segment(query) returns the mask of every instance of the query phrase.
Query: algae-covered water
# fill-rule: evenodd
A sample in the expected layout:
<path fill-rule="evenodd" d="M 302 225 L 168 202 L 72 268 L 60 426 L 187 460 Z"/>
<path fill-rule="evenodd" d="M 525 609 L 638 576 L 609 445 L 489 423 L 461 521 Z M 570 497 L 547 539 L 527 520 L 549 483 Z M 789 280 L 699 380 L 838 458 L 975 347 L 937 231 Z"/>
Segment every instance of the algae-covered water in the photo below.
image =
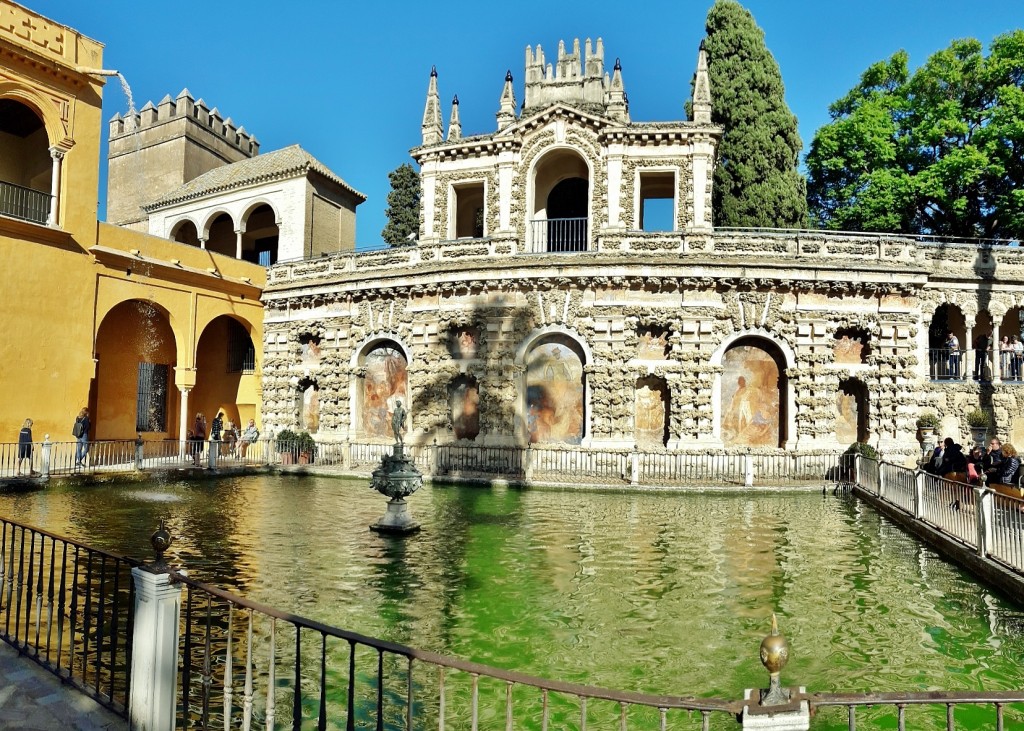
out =
<path fill-rule="evenodd" d="M 746 689 L 767 684 L 757 651 L 774 611 L 792 649 L 782 682 L 818 691 L 1016 690 L 1024 687 L 1024 611 L 908 537 L 854 498 L 817 493 L 537 491 L 473 487 L 425 487 L 408 500 L 424 530 L 402 539 L 378 535 L 367 529 L 384 512 L 385 500 L 358 480 L 266 476 L 203 482 L 46 489 L 38 493 L 0 496 L 0 514 L 115 552 L 149 558 L 148 537 L 162 517 L 177 538 L 169 557 L 196 578 L 214 582 L 260 602 L 364 634 L 540 676 L 639 692 L 736 698 Z M 957 709 L 958 728 L 994 728 L 991 710 Z M 845 728 L 845 716 L 825 714 L 811 728 Z M 1018 711 L 1008 709 L 1008 729 L 1024 720 Z M 895 725 L 883 717 L 867 728 Z"/>

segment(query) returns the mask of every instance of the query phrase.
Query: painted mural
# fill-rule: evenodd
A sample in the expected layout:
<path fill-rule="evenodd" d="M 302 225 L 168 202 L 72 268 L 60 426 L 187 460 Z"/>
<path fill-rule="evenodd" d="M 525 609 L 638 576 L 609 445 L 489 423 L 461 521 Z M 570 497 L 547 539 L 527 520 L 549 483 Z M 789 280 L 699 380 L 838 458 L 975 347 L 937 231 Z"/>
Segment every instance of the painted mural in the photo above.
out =
<path fill-rule="evenodd" d="M 407 395 L 407 360 L 399 350 L 384 344 L 373 349 L 365 356 L 361 421 L 364 433 L 368 436 L 393 439 L 391 420 L 395 404 L 400 399 L 406 407 L 409 402 Z"/>
<path fill-rule="evenodd" d="M 839 444 L 851 444 L 859 439 L 859 408 L 857 396 L 853 393 L 840 388 L 837 392 L 836 399 L 836 437 Z"/>
<path fill-rule="evenodd" d="M 722 406 L 721 435 L 724 446 L 776 447 L 780 445 L 780 377 L 779 368 L 774 359 L 766 350 L 754 345 L 739 345 L 728 350 L 723 359 L 721 399 Z"/>
<path fill-rule="evenodd" d="M 452 428 L 455 438 L 473 440 L 479 433 L 479 390 L 475 379 L 463 377 L 455 380 L 449 390 L 449 403 Z"/>
<path fill-rule="evenodd" d="M 548 342 L 535 347 L 531 350 L 527 360 L 527 418 L 530 443 L 580 443 L 584 433 L 583 368 L 581 358 L 564 343 Z"/>
<path fill-rule="evenodd" d="M 836 339 L 834 347 L 834 359 L 836 363 L 851 364 L 860 364 L 864 362 L 864 358 L 865 344 L 860 336 L 844 335 Z"/>
<path fill-rule="evenodd" d="M 644 360 L 662 360 L 666 359 L 668 348 L 667 335 L 664 330 L 645 329 L 638 332 L 637 358 Z"/>
<path fill-rule="evenodd" d="M 449 350 L 453 358 L 462 360 L 475 359 L 477 355 L 478 346 L 480 338 L 478 329 L 473 327 L 455 328 L 450 332 L 449 341 Z"/>
<path fill-rule="evenodd" d="M 302 392 L 302 400 L 301 423 L 302 429 L 311 433 L 316 433 L 319 428 L 320 411 L 319 406 L 319 393 L 316 383 L 311 383 Z"/>
<path fill-rule="evenodd" d="M 319 366 L 321 358 L 321 349 L 319 339 L 314 337 L 309 337 L 300 340 L 301 353 L 300 362 L 303 366 Z"/>
<path fill-rule="evenodd" d="M 666 446 L 668 430 L 667 417 L 668 391 L 664 379 L 653 377 L 638 380 L 636 392 L 635 409 L 635 431 L 634 438 L 637 445 L 644 448 L 661 447 Z"/>

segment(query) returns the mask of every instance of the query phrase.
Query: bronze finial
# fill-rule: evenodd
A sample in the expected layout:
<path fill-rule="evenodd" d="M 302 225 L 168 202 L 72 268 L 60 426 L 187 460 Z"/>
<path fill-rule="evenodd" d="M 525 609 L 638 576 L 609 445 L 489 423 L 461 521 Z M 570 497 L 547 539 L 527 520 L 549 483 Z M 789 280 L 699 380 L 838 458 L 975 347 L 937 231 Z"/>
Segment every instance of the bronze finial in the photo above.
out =
<path fill-rule="evenodd" d="M 787 663 L 789 658 L 789 648 L 788 643 L 784 636 L 779 633 L 776 615 L 772 613 L 771 633 L 762 640 L 760 647 L 760 658 L 763 665 L 770 672 L 770 681 L 769 688 L 761 690 L 759 703 L 763 706 L 778 705 L 788 703 L 790 699 L 789 691 L 782 688 L 780 684 L 780 672 Z"/>
<path fill-rule="evenodd" d="M 170 547 L 173 542 L 173 537 L 166 527 L 163 519 L 161 519 L 158 529 L 152 535 L 150 541 L 156 555 L 156 559 L 153 567 L 161 571 L 166 571 L 168 567 L 164 559 L 164 552 Z"/>

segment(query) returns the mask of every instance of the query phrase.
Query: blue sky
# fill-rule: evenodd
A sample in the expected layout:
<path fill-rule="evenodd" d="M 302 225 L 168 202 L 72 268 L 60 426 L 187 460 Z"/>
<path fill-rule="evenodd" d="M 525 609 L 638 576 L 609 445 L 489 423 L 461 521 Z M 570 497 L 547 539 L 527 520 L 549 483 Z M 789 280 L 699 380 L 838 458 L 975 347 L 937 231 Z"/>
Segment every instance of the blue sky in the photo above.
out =
<path fill-rule="evenodd" d="M 710 0 L 474 3 L 372 2 L 317 0 L 227 2 L 88 0 L 19 0 L 35 10 L 105 43 L 105 67 L 119 70 L 128 78 L 138 107 L 186 88 L 258 137 L 263 152 L 298 143 L 369 198 L 359 209 L 357 240 L 362 247 L 378 244 L 385 217 L 388 172 L 408 159 L 408 149 L 417 146 L 430 66 L 437 65 L 446 126 L 451 97 L 458 93 L 464 135 L 494 131 L 495 115 L 506 69 L 512 70 L 521 103 L 525 46 L 540 43 L 551 60 L 560 39 L 603 37 L 608 68 L 620 56 L 634 121 L 681 119 Z M 982 0 L 978 2 L 874 0 L 749 0 L 745 4 L 765 32 L 767 44 L 781 66 L 788 103 L 798 118 L 805 152 L 816 129 L 828 121 L 827 106 L 853 86 L 866 66 L 904 48 L 914 67 L 955 38 L 976 37 L 986 45 L 998 34 L 1024 25 L 1022 0 Z M 126 100 L 115 80 L 104 91 L 104 119 L 126 110 Z M 98 198 L 104 211 L 105 174 Z"/>

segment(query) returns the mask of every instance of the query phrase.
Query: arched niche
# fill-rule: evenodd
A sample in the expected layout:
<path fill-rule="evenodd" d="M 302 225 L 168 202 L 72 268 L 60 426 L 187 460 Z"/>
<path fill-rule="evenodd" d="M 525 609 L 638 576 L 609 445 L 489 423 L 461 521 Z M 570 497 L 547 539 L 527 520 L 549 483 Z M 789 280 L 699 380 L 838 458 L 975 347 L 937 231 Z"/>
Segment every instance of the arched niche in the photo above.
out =
<path fill-rule="evenodd" d="M 479 420 L 479 403 L 480 399 L 478 382 L 476 378 L 466 375 L 457 377 L 451 381 L 448 387 L 449 414 L 454 438 L 458 440 L 475 440 L 480 431 Z"/>
<path fill-rule="evenodd" d="M 668 341 L 669 333 L 667 328 L 656 326 L 641 326 L 636 329 L 638 338 L 636 358 L 643 360 L 663 360 L 667 357 L 669 346 Z"/>
<path fill-rule="evenodd" d="M 265 266 L 270 266 L 276 263 L 279 257 L 279 251 L 280 229 L 277 215 L 269 203 L 261 202 L 250 207 L 242 217 L 242 224 L 241 259 Z"/>
<path fill-rule="evenodd" d="M 721 364 L 719 433 L 725 447 L 784 447 L 789 437 L 789 406 L 788 381 L 785 374 L 786 358 L 776 343 L 766 338 L 755 336 L 748 336 L 736 340 L 729 345 L 722 356 Z"/>
<path fill-rule="evenodd" d="M 50 198 L 53 163 L 49 150 L 50 144 L 45 122 L 35 109 L 13 98 L 0 98 L 0 194 L 0 214 L 45 224 L 50 210 Z"/>
<path fill-rule="evenodd" d="M 847 379 L 840 382 L 836 395 L 836 440 L 841 445 L 847 445 L 857 442 L 866 443 L 870 435 L 868 425 L 869 394 L 866 384 L 858 379 Z"/>
<path fill-rule="evenodd" d="M 448 345 L 449 353 L 454 360 L 471 360 L 477 358 L 481 335 L 479 327 L 467 325 L 465 326 L 453 326 L 448 331 Z"/>
<path fill-rule="evenodd" d="M 356 403 L 356 425 L 363 435 L 372 438 L 393 439 L 391 420 L 396 403 L 401 400 L 407 410 L 410 406 L 408 391 L 408 370 L 409 362 L 404 351 L 397 342 L 387 339 L 378 339 L 364 346 L 359 353 L 358 362 L 364 375 L 359 381 Z"/>
<path fill-rule="evenodd" d="M 320 411 L 319 388 L 317 381 L 309 378 L 303 378 L 297 383 L 296 403 L 298 415 L 297 421 L 301 430 L 314 434 L 319 431 L 320 421 Z"/>
<path fill-rule="evenodd" d="M 307 367 L 319 367 L 322 355 L 321 344 L 321 338 L 313 333 L 301 333 L 299 337 L 300 351 L 300 364 Z"/>
<path fill-rule="evenodd" d="M 580 444 L 586 433 L 586 407 L 584 373 L 586 353 L 576 340 L 565 334 L 550 333 L 536 339 L 530 344 L 525 356 L 526 414 L 527 437 L 530 443 L 555 443 Z"/>
<path fill-rule="evenodd" d="M 187 218 L 174 224 L 171 230 L 169 238 L 177 242 L 196 247 L 200 246 L 198 231 L 196 224 Z"/>
<path fill-rule="evenodd" d="M 844 327 L 836 329 L 833 346 L 834 362 L 838 364 L 861 365 L 867 363 L 867 358 L 870 353 L 870 336 L 864 328 Z"/>
<path fill-rule="evenodd" d="M 970 347 L 966 342 L 966 328 L 964 314 L 956 304 L 944 303 L 937 307 L 931 319 L 928 332 L 929 344 L 929 366 L 931 380 L 958 380 L 963 377 L 964 362 L 962 355 L 965 348 Z M 956 348 L 951 350 L 948 345 L 950 333 L 956 338 Z"/>
<path fill-rule="evenodd" d="M 530 228 L 531 246 L 534 251 L 567 252 L 572 251 L 586 251 L 589 247 L 589 215 L 592 190 L 592 173 L 586 159 L 575 149 L 566 147 L 552 149 L 539 158 L 532 171 L 532 193 L 530 203 Z"/>
<path fill-rule="evenodd" d="M 635 393 L 634 439 L 639 448 L 655 448 L 667 446 L 669 433 L 670 399 L 669 390 L 665 379 L 657 376 L 648 376 L 637 379 Z"/>

